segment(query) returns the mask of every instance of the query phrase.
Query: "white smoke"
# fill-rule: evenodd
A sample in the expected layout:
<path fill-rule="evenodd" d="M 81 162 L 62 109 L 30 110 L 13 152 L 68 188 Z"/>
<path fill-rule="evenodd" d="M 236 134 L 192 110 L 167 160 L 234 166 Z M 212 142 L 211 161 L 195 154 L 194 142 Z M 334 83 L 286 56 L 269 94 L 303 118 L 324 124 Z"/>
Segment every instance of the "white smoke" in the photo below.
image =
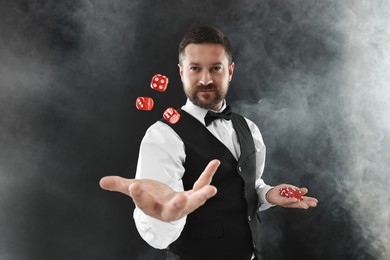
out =
<path fill-rule="evenodd" d="M 37 199 L 30 192 L 61 213 L 65 208 L 57 204 L 75 205 L 81 196 L 89 202 L 90 211 L 98 210 L 101 222 L 106 211 L 99 207 L 103 203 L 82 192 L 69 193 L 69 186 L 77 172 L 81 159 L 71 160 L 73 154 L 83 148 L 71 143 L 73 135 L 88 136 L 83 131 L 92 130 L 97 137 L 114 132 L 128 136 L 108 124 L 99 126 L 100 118 L 105 115 L 118 116 L 114 92 L 124 91 L 123 82 L 131 82 L 137 75 L 128 76 L 132 57 L 143 59 L 145 54 L 137 54 L 134 45 L 138 33 L 150 34 L 146 39 L 153 39 L 153 30 L 137 25 L 137 20 L 145 21 L 142 25 L 160 24 L 152 28 L 175 31 L 184 24 L 214 23 L 230 36 L 236 49 L 236 69 L 232 86 L 238 98 L 251 97 L 257 102 L 238 102 L 233 105 L 258 124 L 264 136 L 268 154 L 264 177 L 272 184 L 284 181 L 309 187 L 311 195 L 319 197 L 320 201 L 318 208 L 298 216 L 295 224 L 306 240 L 302 245 L 316 253 L 325 252 L 331 256 L 327 259 L 337 259 L 337 255 L 357 256 L 361 250 L 374 259 L 390 259 L 389 195 L 388 191 L 390 176 L 390 96 L 389 89 L 390 47 L 389 0 L 314 1 L 310 0 L 282 1 L 268 0 L 223 1 L 204 4 L 187 0 L 156 9 L 153 1 L 84 1 L 8 1 L 0 4 L 0 89 L 0 219 L 2 235 L 0 239 L 0 258 L 10 259 L 23 258 L 32 250 L 41 250 L 36 245 L 44 240 L 62 252 L 83 252 L 98 258 L 111 249 L 91 247 L 85 248 L 68 228 L 62 226 L 61 235 L 56 242 L 49 241 L 43 229 L 30 224 L 40 223 L 38 206 L 28 202 Z M 280 244 L 291 231 L 286 231 L 282 211 L 269 217 L 265 216 L 265 242 L 271 249 L 273 259 L 286 259 L 284 249 Z M 151 258 L 149 253 L 140 250 L 128 257 Z M 341 254 L 348 239 L 354 239 L 349 245 L 351 251 Z M 342 223 L 349 229 L 341 236 L 337 229 Z M 91 139 L 88 144 L 99 150 L 98 142 Z M 162 38 L 161 46 L 165 48 L 170 41 Z M 46 173 L 54 169 L 58 171 L 51 176 Z M 57 129 L 64 131 L 58 140 Z M 76 214 L 86 214 L 78 207 Z M 331 241 L 327 242 L 328 234 L 332 232 Z M 320 243 L 311 246 L 312 240 Z"/>
<path fill-rule="evenodd" d="M 374 249 L 381 253 L 381 259 L 390 259 L 390 210 L 389 206 L 390 200 L 388 189 L 390 185 L 390 47 L 390 5 L 388 1 L 346 1 L 344 5 L 343 22 L 340 27 L 345 37 L 343 74 L 345 83 L 342 93 L 345 103 L 344 110 L 345 119 L 352 137 L 349 148 L 350 152 L 350 170 L 351 170 L 349 191 L 350 201 L 350 209 L 363 230 L 363 237 L 372 245 Z"/>
<path fill-rule="evenodd" d="M 384 260 L 390 258 L 390 212 L 389 208 L 390 196 L 388 190 L 390 183 L 390 47 L 390 5 L 388 1 L 369 1 L 361 0 L 340 2 L 330 1 L 316 2 L 296 1 L 279 8 L 256 6 L 258 13 L 270 28 L 245 24 L 247 28 L 255 27 L 253 35 L 248 28 L 251 41 L 243 40 L 239 52 L 244 63 L 237 63 L 236 67 L 244 65 L 246 72 L 259 71 L 245 80 L 256 87 L 253 92 L 261 97 L 257 103 L 235 102 L 234 107 L 258 124 L 263 133 L 269 156 L 264 176 L 273 184 L 291 181 L 298 185 L 311 185 L 311 194 L 321 197 L 318 210 L 330 216 L 329 224 L 343 221 L 352 229 L 347 234 L 355 236 L 348 251 L 340 254 L 362 257 L 359 252 L 364 252 L 366 256 Z M 272 223 L 270 227 L 265 227 L 265 233 L 270 235 L 271 245 L 279 243 L 280 237 L 272 238 L 275 227 Z M 280 164 L 269 160 L 286 160 L 291 166 Z M 272 38 L 271 47 L 267 48 L 267 37 Z M 279 157 L 273 152 L 285 151 Z M 294 39 L 294 31 L 302 38 Z M 300 52 L 306 53 L 307 60 Z M 278 226 L 282 221 L 274 221 Z M 344 215 L 347 211 L 351 218 Z M 318 43 L 313 46 L 310 41 Z M 314 250 L 322 248 L 313 246 Z M 296 46 L 300 51 L 290 46 Z"/>

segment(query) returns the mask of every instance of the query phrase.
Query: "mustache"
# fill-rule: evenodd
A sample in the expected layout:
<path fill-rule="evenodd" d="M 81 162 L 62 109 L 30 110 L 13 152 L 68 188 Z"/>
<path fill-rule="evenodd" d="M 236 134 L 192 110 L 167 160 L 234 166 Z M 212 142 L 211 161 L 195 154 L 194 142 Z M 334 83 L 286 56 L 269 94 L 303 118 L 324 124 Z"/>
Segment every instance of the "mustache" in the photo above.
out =
<path fill-rule="evenodd" d="M 198 91 L 205 90 L 216 90 L 216 86 L 213 84 L 204 85 L 200 84 L 202 85 L 197 85 L 196 88 Z"/>

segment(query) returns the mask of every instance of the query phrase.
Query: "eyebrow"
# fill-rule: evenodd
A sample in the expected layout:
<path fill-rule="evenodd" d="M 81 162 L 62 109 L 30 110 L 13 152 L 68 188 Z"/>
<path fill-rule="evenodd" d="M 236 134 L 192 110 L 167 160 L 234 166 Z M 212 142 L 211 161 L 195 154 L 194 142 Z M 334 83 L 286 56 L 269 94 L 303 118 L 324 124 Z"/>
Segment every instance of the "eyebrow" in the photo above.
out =
<path fill-rule="evenodd" d="M 223 63 L 221 62 L 217 62 L 210 65 L 214 66 L 219 65 L 223 65 Z M 200 66 L 200 63 L 192 62 L 188 64 L 191 65 Z"/>

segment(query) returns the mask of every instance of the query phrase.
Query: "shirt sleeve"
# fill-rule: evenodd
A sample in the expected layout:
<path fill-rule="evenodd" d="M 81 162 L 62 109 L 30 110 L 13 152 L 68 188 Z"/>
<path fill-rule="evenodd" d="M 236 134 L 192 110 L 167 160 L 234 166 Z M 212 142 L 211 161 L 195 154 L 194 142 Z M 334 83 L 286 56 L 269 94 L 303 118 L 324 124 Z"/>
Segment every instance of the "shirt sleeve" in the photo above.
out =
<path fill-rule="evenodd" d="M 275 206 L 275 204 L 269 203 L 266 199 L 266 194 L 269 190 L 273 188 L 272 186 L 266 184 L 262 178 L 263 173 L 265 165 L 266 147 L 263 141 L 263 139 L 259 129 L 252 121 L 246 119 L 249 127 L 252 133 L 253 138 L 256 151 L 256 180 L 255 187 L 257 191 L 261 205 L 259 211 L 265 210 L 271 207 Z"/>
<path fill-rule="evenodd" d="M 184 173 L 184 169 L 183 165 L 185 158 L 184 144 L 178 135 L 168 126 L 161 122 L 155 122 L 147 131 L 141 143 L 138 160 L 136 175 L 136 179 L 153 179 L 164 183 L 176 191 L 183 191 L 183 184 L 181 180 Z M 166 248 L 179 237 L 184 227 L 186 221 L 186 217 L 172 222 L 164 222 L 144 214 L 139 208 L 136 208 L 133 215 L 137 229 L 141 237 L 150 245 L 155 248 L 162 249 Z"/>

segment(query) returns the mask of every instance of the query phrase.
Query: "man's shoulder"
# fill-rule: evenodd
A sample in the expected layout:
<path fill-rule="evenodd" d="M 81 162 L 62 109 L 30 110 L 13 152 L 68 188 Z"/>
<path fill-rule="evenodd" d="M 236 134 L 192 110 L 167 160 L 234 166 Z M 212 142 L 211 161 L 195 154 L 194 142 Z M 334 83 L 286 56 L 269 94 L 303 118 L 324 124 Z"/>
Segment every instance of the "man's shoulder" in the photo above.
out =
<path fill-rule="evenodd" d="M 153 135 L 152 136 L 158 135 L 162 135 L 171 134 L 173 131 L 171 127 L 167 124 L 163 122 L 160 119 L 153 124 L 149 126 L 145 133 L 145 136 Z"/>
<path fill-rule="evenodd" d="M 164 143 L 177 140 L 177 141 L 181 141 L 181 139 L 178 135 L 169 125 L 164 123 L 160 121 L 157 121 L 148 128 L 145 133 L 143 140 L 143 142 L 149 141 L 156 142 L 162 142 Z"/>
<path fill-rule="evenodd" d="M 254 126 L 258 127 L 256 125 L 252 120 L 241 114 L 236 112 L 233 112 L 234 115 L 235 113 L 235 115 L 244 119 L 245 119 L 245 120 L 248 125 L 248 126 L 252 127 L 250 126 Z"/>

